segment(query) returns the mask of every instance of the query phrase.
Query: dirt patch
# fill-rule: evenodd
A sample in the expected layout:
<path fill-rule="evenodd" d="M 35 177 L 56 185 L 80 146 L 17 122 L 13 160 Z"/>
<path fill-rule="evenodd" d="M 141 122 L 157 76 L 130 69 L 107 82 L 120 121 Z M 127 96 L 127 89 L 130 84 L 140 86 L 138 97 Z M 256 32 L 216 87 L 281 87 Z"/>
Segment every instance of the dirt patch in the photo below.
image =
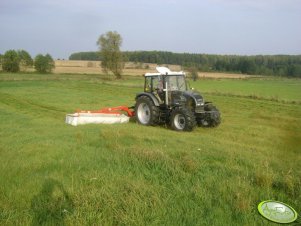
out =
<path fill-rule="evenodd" d="M 260 77 L 262 76 L 256 75 L 248 75 L 242 74 L 226 73 L 209 72 L 199 72 L 198 75 L 199 78 L 233 78 L 242 79 L 254 77 Z"/>

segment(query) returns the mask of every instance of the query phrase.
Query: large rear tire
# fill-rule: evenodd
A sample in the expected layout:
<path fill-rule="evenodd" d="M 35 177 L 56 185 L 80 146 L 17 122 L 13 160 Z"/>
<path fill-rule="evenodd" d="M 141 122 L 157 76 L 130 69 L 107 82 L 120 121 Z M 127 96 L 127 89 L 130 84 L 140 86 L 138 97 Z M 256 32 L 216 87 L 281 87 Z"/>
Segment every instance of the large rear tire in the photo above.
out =
<path fill-rule="evenodd" d="M 138 98 L 135 106 L 135 110 L 136 118 L 137 122 L 143 125 L 149 126 L 151 125 L 153 126 L 158 124 L 159 122 L 159 109 L 148 96 L 142 96 Z"/>
<path fill-rule="evenodd" d="M 194 114 L 189 109 L 185 108 L 177 108 L 172 111 L 170 119 L 170 124 L 172 129 L 178 131 L 191 131 L 195 128 L 196 124 L 196 120 Z"/>

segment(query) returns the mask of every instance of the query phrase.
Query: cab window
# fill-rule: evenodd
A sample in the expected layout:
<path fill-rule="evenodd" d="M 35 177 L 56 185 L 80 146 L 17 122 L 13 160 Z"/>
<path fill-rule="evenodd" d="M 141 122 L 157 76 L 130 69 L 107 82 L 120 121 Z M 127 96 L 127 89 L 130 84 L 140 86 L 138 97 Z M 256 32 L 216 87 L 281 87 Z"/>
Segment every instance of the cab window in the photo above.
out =
<path fill-rule="evenodd" d="M 162 91 L 163 89 L 163 81 L 161 77 L 162 76 L 153 76 L 149 77 L 146 77 L 145 82 L 145 92 L 151 92 Z"/>
<path fill-rule="evenodd" d="M 151 81 L 152 83 L 151 78 L 152 77 L 146 77 L 145 80 L 145 92 L 151 92 L 152 87 L 151 86 Z"/>

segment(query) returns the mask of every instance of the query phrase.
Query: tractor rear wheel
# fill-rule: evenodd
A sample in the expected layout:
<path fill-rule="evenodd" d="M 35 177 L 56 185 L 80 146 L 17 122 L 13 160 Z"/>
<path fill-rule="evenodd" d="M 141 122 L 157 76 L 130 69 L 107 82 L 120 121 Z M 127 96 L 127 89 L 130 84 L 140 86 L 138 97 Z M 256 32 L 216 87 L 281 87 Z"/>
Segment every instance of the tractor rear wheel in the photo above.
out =
<path fill-rule="evenodd" d="M 177 131 L 191 131 L 195 128 L 196 124 L 196 120 L 194 114 L 189 109 L 185 108 L 177 108 L 172 111 L 170 121 L 171 128 Z"/>
<path fill-rule="evenodd" d="M 135 107 L 135 111 L 137 122 L 143 125 L 149 126 L 150 125 L 157 125 L 159 121 L 159 109 L 148 96 L 142 96 L 138 98 Z"/>

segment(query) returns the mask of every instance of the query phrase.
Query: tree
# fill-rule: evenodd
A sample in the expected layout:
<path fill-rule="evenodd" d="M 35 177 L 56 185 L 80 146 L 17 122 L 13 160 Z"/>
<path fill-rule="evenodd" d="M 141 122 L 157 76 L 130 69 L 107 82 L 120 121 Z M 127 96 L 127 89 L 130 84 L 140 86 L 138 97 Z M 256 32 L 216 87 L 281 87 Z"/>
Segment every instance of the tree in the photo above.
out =
<path fill-rule="evenodd" d="M 100 36 L 97 42 L 98 47 L 99 46 L 102 59 L 101 65 L 105 73 L 109 73 L 107 72 L 110 71 L 115 75 L 117 79 L 121 79 L 122 70 L 124 66 L 122 52 L 121 54 L 120 47 L 122 43 L 122 37 L 115 30 L 114 32 L 110 31 Z"/>
<path fill-rule="evenodd" d="M 6 51 L 3 57 L 2 61 L 2 65 L 3 71 L 10 72 L 18 72 L 20 70 L 19 65 L 19 60 L 18 53 L 14 50 L 9 50 L 7 51 Z"/>
<path fill-rule="evenodd" d="M 3 55 L 1 53 L 0 56 L 0 66 L 2 66 Z"/>
<path fill-rule="evenodd" d="M 36 70 L 40 73 L 51 73 L 52 71 L 55 67 L 54 61 L 50 54 L 46 54 L 44 57 L 42 54 L 38 54 L 35 58 L 34 62 L 34 66 Z"/>
<path fill-rule="evenodd" d="M 192 81 L 196 81 L 198 78 L 198 71 L 196 67 L 197 66 L 190 66 L 192 67 L 188 68 L 189 74 L 190 72 L 191 78 L 194 80 Z"/>
<path fill-rule="evenodd" d="M 28 52 L 24 50 L 18 50 L 19 61 L 21 68 L 25 68 L 28 67 L 33 66 L 33 60 Z"/>

